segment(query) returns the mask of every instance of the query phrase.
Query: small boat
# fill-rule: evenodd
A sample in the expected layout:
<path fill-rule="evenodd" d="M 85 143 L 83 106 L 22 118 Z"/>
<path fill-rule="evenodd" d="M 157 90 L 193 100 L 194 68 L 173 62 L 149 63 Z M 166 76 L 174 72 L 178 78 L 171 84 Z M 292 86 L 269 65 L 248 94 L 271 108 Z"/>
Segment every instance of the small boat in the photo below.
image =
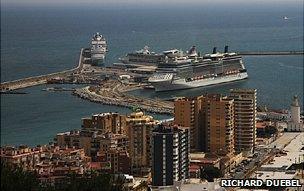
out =
<path fill-rule="evenodd" d="M 145 89 L 153 89 L 155 88 L 151 85 L 147 85 L 142 87 Z"/>

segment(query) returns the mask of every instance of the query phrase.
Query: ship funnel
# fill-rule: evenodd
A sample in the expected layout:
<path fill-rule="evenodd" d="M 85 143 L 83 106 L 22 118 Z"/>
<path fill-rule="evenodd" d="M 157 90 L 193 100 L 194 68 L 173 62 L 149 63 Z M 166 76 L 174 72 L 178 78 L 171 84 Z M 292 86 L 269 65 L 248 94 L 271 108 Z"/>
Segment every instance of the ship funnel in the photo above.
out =
<path fill-rule="evenodd" d="M 226 44 L 224 51 L 224 53 L 228 53 L 228 46 Z"/>
<path fill-rule="evenodd" d="M 213 54 L 216 54 L 217 52 L 217 47 L 214 47 L 213 50 Z"/>

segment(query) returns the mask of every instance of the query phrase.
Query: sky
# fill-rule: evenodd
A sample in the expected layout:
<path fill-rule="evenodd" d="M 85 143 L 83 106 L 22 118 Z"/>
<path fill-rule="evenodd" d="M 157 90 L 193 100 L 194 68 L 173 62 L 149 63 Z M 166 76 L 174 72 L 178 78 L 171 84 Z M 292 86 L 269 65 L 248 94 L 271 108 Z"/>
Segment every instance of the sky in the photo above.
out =
<path fill-rule="evenodd" d="M 303 0 L 164 0 L 107 0 L 1 0 L 1 4 L 4 5 L 28 6 L 57 6 L 66 5 L 73 6 L 77 5 L 96 6 L 102 6 L 125 5 L 134 5 L 138 6 L 153 5 L 191 5 L 206 4 L 204 5 L 211 4 L 257 4 L 255 5 L 271 4 L 275 5 L 280 4 L 297 4 L 303 7 Z"/>

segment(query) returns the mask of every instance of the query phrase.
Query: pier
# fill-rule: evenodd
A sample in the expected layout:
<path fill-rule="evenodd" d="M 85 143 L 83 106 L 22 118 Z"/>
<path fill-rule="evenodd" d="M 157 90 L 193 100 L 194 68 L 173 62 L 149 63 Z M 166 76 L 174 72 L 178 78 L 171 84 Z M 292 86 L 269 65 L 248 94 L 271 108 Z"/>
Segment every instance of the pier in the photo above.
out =
<path fill-rule="evenodd" d="M 140 97 L 131 95 L 126 93 L 126 92 L 137 89 L 143 87 L 139 84 L 125 84 L 122 82 L 115 80 L 109 80 L 97 86 L 89 86 L 82 88 L 77 89 L 73 91 L 73 95 L 77 96 L 83 99 L 88 100 L 92 102 L 123 107 L 131 108 L 138 108 L 142 110 L 154 113 L 165 114 L 173 115 L 174 111 L 174 103 L 171 101 L 166 101 L 157 99 L 145 98 Z"/>
<path fill-rule="evenodd" d="M 69 75 L 77 73 L 82 71 L 83 65 L 83 49 L 81 49 L 79 60 L 77 67 L 75 68 L 62 71 L 48 74 L 25 78 L 11 81 L 1 83 L 0 87 L 1 91 L 2 92 L 6 92 L 18 89 L 20 89 L 37 85 L 39 85 L 47 83 L 47 80 L 64 77 Z"/>
<path fill-rule="evenodd" d="M 94 74 L 112 75 L 116 76 L 121 75 L 126 75 L 124 74 L 130 75 L 131 72 L 133 76 L 143 76 L 130 70 L 126 70 L 114 68 L 106 67 L 91 67 L 86 66 L 84 59 L 85 59 L 83 47 L 81 50 L 77 67 L 75 68 L 53 73 L 26 78 L 5 82 L 1 83 L 0 86 L 1 93 L 9 92 L 12 91 L 33 86 L 38 85 L 44 84 L 53 79 L 60 78 L 67 78 L 71 76 L 75 79 L 80 81 L 81 83 L 85 83 L 89 82 L 89 84 L 92 80 L 98 81 L 99 77 Z M 304 55 L 304 51 L 241 51 L 236 54 L 243 56 L 267 56 L 274 55 L 272 56 L 281 55 Z"/>
<path fill-rule="evenodd" d="M 245 51 L 241 52 L 237 52 L 238 55 L 245 56 L 263 56 L 272 55 L 274 56 L 279 55 L 277 56 L 282 55 L 304 55 L 304 51 Z"/>

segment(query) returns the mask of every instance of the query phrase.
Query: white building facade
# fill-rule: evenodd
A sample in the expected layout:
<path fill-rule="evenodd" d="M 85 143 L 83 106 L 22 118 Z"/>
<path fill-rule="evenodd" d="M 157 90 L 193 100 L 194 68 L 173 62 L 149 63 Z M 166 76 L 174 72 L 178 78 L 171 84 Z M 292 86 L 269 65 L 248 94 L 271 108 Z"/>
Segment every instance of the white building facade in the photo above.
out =
<path fill-rule="evenodd" d="M 301 122 L 300 113 L 300 106 L 299 101 L 297 96 L 294 96 L 293 99 L 291 106 L 291 112 L 290 110 L 291 117 L 290 115 L 290 120 L 287 125 L 287 131 L 292 132 L 304 132 L 304 124 L 302 120 Z"/>

